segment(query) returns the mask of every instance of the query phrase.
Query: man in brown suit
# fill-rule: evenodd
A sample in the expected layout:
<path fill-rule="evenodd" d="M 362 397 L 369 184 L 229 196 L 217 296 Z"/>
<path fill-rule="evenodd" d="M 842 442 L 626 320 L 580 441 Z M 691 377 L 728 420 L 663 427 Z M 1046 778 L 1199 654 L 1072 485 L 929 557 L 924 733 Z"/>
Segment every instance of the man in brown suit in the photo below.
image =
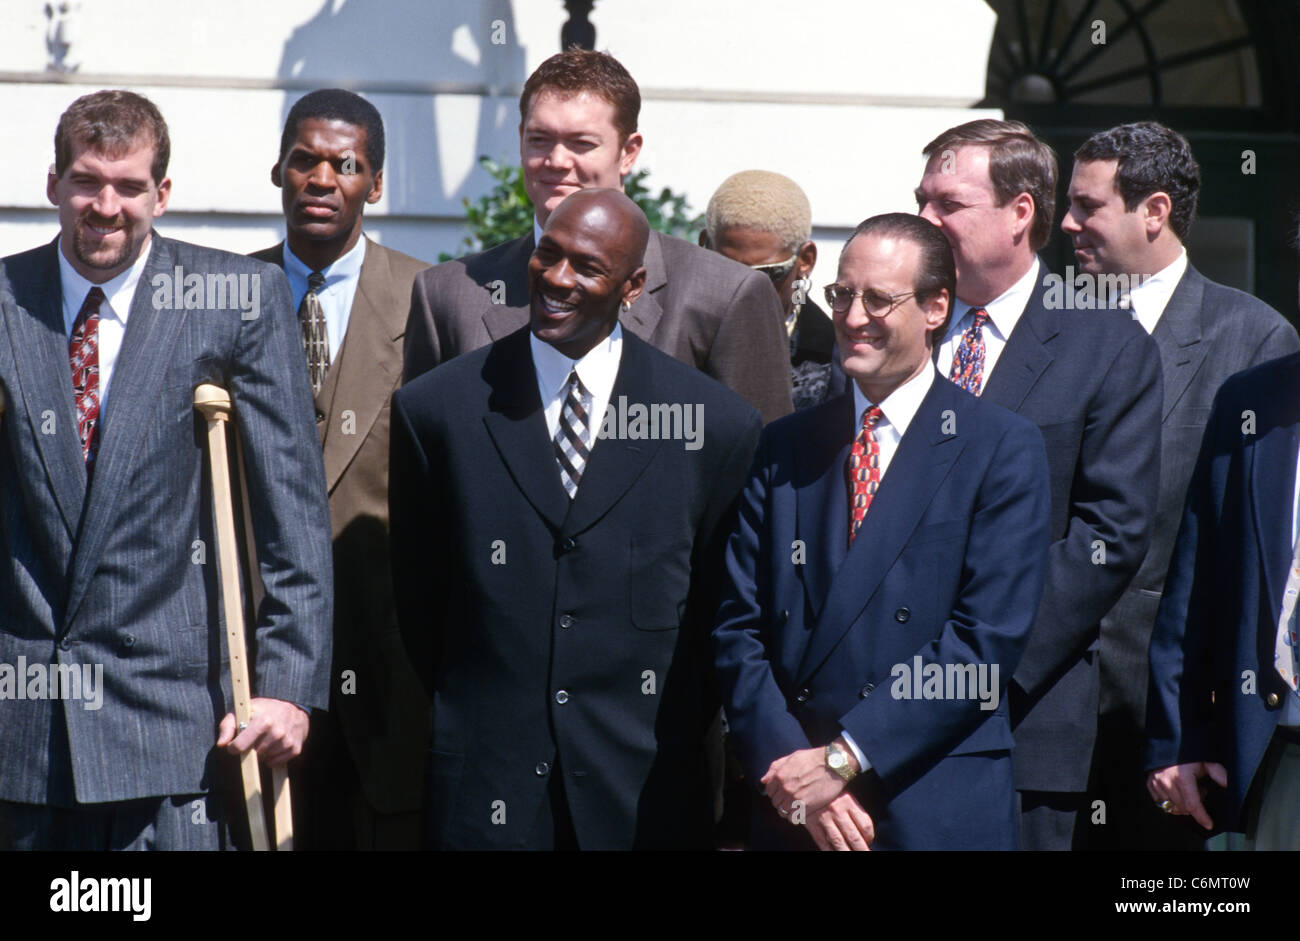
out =
<path fill-rule="evenodd" d="M 396 626 L 390 574 L 387 506 L 390 400 L 401 379 L 402 343 L 412 280 L 427 264 L 379 245 L 362 235 L 363 208 L 381 197 L 384 138 L 381 117 L 372 105 L 351 92 L 333 89 L 310 92 L 290 109 L 271 181 L 282 190 L 288 241 L 254 255 L 283 267 L 302 323 L 305 360 L 312 380 L 331 511 L 335 578 L 334 649 L 329 712 L 312 714 L 311 745 L 293 774 L 296 842 L 303 849 L 397 849 L 417 847 L 422 761 L 428 734 L 428 702 L 405 653 Z"/>
<path fill-rule="evenodd" d="M 505 337 L 528 323 L 527 265 L 551 211 L 574 190 L 596 187 L 620 188 L 640 152 L 643 137 L 636 130 L 641 98 L 636 83 L 619 62 L 608 54 L 572 49 L 549 58 L 527 80 L 520 99 L 520 140 L 525 186 L 535 209 L 534 232 L 481 252 L 434 267 L 416 276 L 405 343 L 404 377 L 407 381 L 451 358 Z M 619 315 L 624 328 L 667 354 L 702 371 L 744 397 L 769 422 L 792 411 L 789 348 L 780 301 L 767 276 L 687 242 L 652 231 L 643 259 L 648 273 L 643 294 Z"/>

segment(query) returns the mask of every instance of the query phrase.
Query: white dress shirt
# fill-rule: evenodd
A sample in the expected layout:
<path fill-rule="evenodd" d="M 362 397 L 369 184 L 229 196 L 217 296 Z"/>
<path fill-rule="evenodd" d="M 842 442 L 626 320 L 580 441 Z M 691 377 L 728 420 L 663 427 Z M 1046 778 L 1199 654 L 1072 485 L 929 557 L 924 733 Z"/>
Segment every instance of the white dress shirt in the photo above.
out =
<path fill-rule="evenodd" d="M 321 270 L 326 282 L 317 293 L 326 321 L 331 365 L 336 359 L 345 337 L 364 259 L 365 237 L 359 237 L 355 246 L 331 265 Z M 285 272 L 289 282 L 295 312 L 298 310 L 308 289 L 308 276 L 313 270 L 293 254 L 286 239 L 283 251 Z"/>
<path fill-rule="evenodd" d="M 57 248 L 62 294 L 62 310 L 66 334 L 70 341 L 77 316 L 90 290 L 96 285 L 104 292 L 105 300 L 100 306 L 98 331 L 99 413 L 101 417 L 105 414 L 114 367 L 120 351 L 136 290 L 150 253 L 151 241 L 147 242 L 132 266 L 109 281 L 99 285 L 93 284 L 78 273 L 64 255 L 60 238 Z"/>
<path fill-rule="evenodd" d="M 1293 503 L 1291 539 L 1294 548 L 1297 539 L 1300 535 L 1300 449 L 1297 453 L 1296 477 L 1293 493 Z M 1279 719 L 1279 724 L 1285 726 L 1300 727 L 1300 696 L 1293 691 L 1291 695 L 1287 696 L 1283 713 Z M 1280 617 L 1280 611 L 1276 614 L 1274 622 L 1269 625 L 1270 637 L 1275 637 L 1277 629 L 1276 619 Z M 1293 612 L 1293 621 L 1296 616 Z M 1268 647 L 1272 648 L 1271 641 Z M 1280 572 L 1278 577 L 1283 577 Z"/>
<path fill-rule="evenodd" d="M 1164 268 L 1143 280 L 1129 292 L 1130 309 L 1144 330 L 1149 334 L 1153 333 L 1166 306 L 1187 268 L 1188 262 L 1186 250 L 1183 249 L 1175 260 Z"/>
<path fill-rule="evenodd" d="M 1008 338 L 1022 315 L 1036 287 L 1040 266 L 1036 256 L 1028 271 L 1005 292 L 983 307 L 989 316 L 981 332 L 985 345 L 982 388 L 986 386 Z M 963 332 L 974 323 L 973 307 L 958 299 L 954 304 L 948 328 L 940 345 L 937 364 L 942 375 L 947 377 L 961 343 Z"/>
<path fill-rule="evenodd" d="M 879 450 L 880 479 L 882 483 L 897 448 L 938 374 L 933 366 L 927 364 L 918 375 L 910 379 L 892 392 L 880 403 L 871 403 L 856 382 L 852 382 L 855 408 L 852 435 L 855 439 L 860 432 L 865 412 L 874 405 L 879 407 L 883 415 L 874 428 Z M 863 773 L 872 767 L 860 749 L 846 730 L 841 731 L 842 736 L 857 760 Z"/>
<path fill-rule="evenodd" d="M 573 360 L 530 333 L 529 340 L 540 398 L 544 408 L 549 438 L 553 441 L 558 431 L 568 378 L 571 371 L 576 370 L 580 380 L 592 397 L 590 447 L 594 449 L 618 372 L 622 348 L 622 327 L 616 324 L 610 336 L 598 343 L 580 359 Z"/>

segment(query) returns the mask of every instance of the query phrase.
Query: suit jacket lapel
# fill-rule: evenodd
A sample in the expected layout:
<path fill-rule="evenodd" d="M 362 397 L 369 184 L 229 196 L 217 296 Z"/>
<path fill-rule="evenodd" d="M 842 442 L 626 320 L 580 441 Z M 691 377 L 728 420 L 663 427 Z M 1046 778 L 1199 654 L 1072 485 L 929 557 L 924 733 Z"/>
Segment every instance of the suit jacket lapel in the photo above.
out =
<path fill-rule="evenodd" d="M 1032 389 L 1054 358 L 1046 344 L 1059 332 L 1055 320 L 1056 312 L 1046 309 L 1043 302 L 1046 286 L 1040 278 L 1021 316 L 1007 341 L 983 390 L 982 397 L 1013 411 L 1018 411 Z M 1046 269 L 1040 266 L 1040 273 Z"/>
<path fill-rule="evenodd" d="M 493 342 L 503 339 L 527 324 L 529 320 L 529 310 L 528 261 L 534 249 L 534 239 L 531 233 L 514 241 L 510 249 L 501 256 L 498 277 L 504 284 L 504 304 L 492 303 L 493 290 L 487 286 L 488 304 L 483 316 L 484 325 Z"/>
<path fill-rule="evenodd" d="M 854 399 L 851 387 L 833 401 L 817 408 L 794 458 L 794 485 L 796 497 L 796 533 L 808 551 L 807 561 L 796 569 L 802 582 L 815 620 L 820 615 L 832 581 L 848 551 L 848 508 L 847 481 L 844 470 L 853 439 Z"/>
<path fill-rule="evenodd" d="M 656 231 L 652 231 L 647 243 L 644 259 L 647 274 L 643 293 L 619 319 L 625 330 L 651 344 L 654 333 L 663 314 L 663 310 L 655 294 L 667 284 L 667 277 L 662 254 L 661 239 L 667 237 Z"/>
<path fill-rule="evenodd" d="M 1167 419 L 1188 388 L 1208 353 L 1207 345 L 1202 343 L 1202 310 L 1204 278 L 1189 264 L 1168 302 L 1152 335 L 1160 351 L 1164 385 L 1163 396 L 1162 422 Z"/>
<path fill-rule="evenodd" d="M 484 378 L 492 388 L 488 412 L 483 419 L 489 434 L 515 482 L 526 498 L 557 534 L 570 508 L 570 500 L 561 483 L 552 443 L 549 437 L 529 347 L 528 330 L 524 328 L 496 343 L 489 353 L 483 369 Z"/>
<path fill-rule="evenodd" d="M 323 431 L 323 454 L 328 490 L 332 493 L 342 474 L 357 452 L 389 398 L 401 370 L 401 340 L 405 327 L 406 305 L 391 295 L 393 281 L 387 255 L 382 248 L 367 239 L 366 251 L 339 360 L 330 372 L 316 404 L 328 416 Z M 345 409 L 353 412 L 354 429 L 348 434 L 342 434 L 342 413 Z"/>
<path fill-rule="evenodd" d="M 42 252 L 32 274 L 11 284 L 17 303 L 16 316 L 7 322 L 14 355 L 14 362 L 31 429 L 70 538 L 75 536 L 84 507 L 87 479 L 79 438 L 68 353 L 68 338 L 64 323 L 56 238 Z M 49 426 L 52 417 L 55 434 L 45 434 L 42 429 Z"/>
<path fill-rule="evenodd" d="M 630 489 L 646 468 L 662 444 L 662 439 L 628 439 L 613 436 L 596 440 L 569 513 L 562 524 L 565 535 L 577 534 L 590 527 L 608 512 Z M 655 402 L 671 402 L 670 389 L 655 383 L 653 360 L 645 346 L 625 334 L 619 367 L 611 395 L 610 404 L 617 409 L 621 395 L 629 402 L 648 406 Z M 599 432 L 604 416 L 594 416 L 595 431 Z M 558 481 L 559 474 L 553 455 L 550 468 Z"/>
<path fill-rule="evenodd" d="M 903 437 L 854 542 L 832 580 L 824 608 L 815 625 L 799 668 L 797 681 L 800 685 L 819 667 L 869 603 L 882 580 L 904 548 L 916 526 L 966 443 L 958 434 L 944 434 L 941 413 L 946 409 L 961 410 L 961 391 L 938 375 Z"/>
<path fill-rule="evenodd" d="M 152 278 L 159 272 L 171 273 L 174 267 L 168 242 L 154 233 L 150 256 L 136 289 L 100 431 L 102 437 L 82 525 L 74 555 L 66 621 L 73 618 L 98 559 L 99 547 L 114 518 L 117 494 L 126 487 L 143 437 L 151 419 L 174 344 L 187 314 L 184 310 L 156 309 L 152 301 Z"/>
<path fill-rule="evenodd" d="M 1276 422 L 1266 424 L 1261 417 L 1260 426 L 1262 432 L 1250 449 L 1252 465 L 1250 469 L 1251 503 L 1271 611 L 1275 617 L 1280 613 L 1284 588 L 1292 557 L 1292 512 L 1297 452 L 1300 447 L 1300 416 L 1292 404 L 1300 391 L 1293 382 L 1289 388 L 1278 391 L 1278 399 L 1285 411 Z M 1269 636 L 1277 627 L 1274 623 L 1269 629 Z"/>

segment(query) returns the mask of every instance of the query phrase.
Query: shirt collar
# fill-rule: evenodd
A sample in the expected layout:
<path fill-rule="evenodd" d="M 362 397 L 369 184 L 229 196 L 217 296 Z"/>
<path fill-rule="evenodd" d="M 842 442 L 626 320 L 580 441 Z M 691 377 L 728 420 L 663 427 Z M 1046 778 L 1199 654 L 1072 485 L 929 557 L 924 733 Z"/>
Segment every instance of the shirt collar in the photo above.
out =
<path fill-rule="evenodd" d="M 1149 333 L 1153 330 L 1178 284 L 1185 273 L 1188 265 L 1187 249 L 1183 248 L 1175 260 L 1159 271 L 1141 280 L 1138 285 L 1129 291 L 1130 308 Z"/>
<path fill-rule="evenodd" d="M 1022 315 L 1037 284 L 1040 263 L 1036 255 L 1029 269 L 1005 292 L 987 304 L 982 305 L 988 316 L 989 321 L 1002 339 L 1008 338 Z M 954 305 L 953 314 L 944 340 L 949 339 L 965 328 L 959 325 L 972 306 L 958 299 Z"/>
<path fill-rule="evenodd" d="M 62 251 L 62 240 L 61 235 L 56 248 L 60 273 L 61 287 L 64 301 L 65 319 L 71 318 L 66 325 L 69 329 L 92 287 L 98 286 L 102 290 L 114 316 L 124 324 L 129 319 L 131 303 L 152 249 L 152 236 L 135 261 L 130 267 L 109 281 L 95 285 L 75 270 Z"/>
<path fill-rule="evenodd" d="M 856 381 L 851 381 L 854 394 L 855 415 L 854 435 L 861 428 L 865 412 L 873 405 L 879 407 L 884 416 L 883 420 L 895 428 L 901 440 L 937 376 L 936 368 L 927 359 L 927 366 L 918 374 L 894 390 L 881 403 L 872 403 L 863 392 Z"/>
<path fill-rule="evenodd" d="M 540 390 L 544 389 L 552 399 L 560 395 L 568 379 L 570 372 L 576 370 L 583 385 L 598 398 L 607 398 L 616 377 L 621 356 L 622 336 L 621 325 L 616 324 L 610 335 L 577 360 L 571 359 L 529 332 L 529 341 Z"/>
<path fill-rule="evenodd" d="M 327 279 L 322 290 L 326 290 L 346 280 L 358 277 L 364 260 L 366 238 L 362 233 L 354 247 L 330 265 L 320 271 Z M 296 276 L 306 282 L 313 269 L 308 266 L 293 253 L 286 238 L 283 251 L 286 272 Z"/>
<path fill-rule="evenodd" d="M 538 221 L 536 216 L 534 216 L 533 225 L 534 245 L 535 249 L 540 242 L 544 230 L 542 225 Z"/>

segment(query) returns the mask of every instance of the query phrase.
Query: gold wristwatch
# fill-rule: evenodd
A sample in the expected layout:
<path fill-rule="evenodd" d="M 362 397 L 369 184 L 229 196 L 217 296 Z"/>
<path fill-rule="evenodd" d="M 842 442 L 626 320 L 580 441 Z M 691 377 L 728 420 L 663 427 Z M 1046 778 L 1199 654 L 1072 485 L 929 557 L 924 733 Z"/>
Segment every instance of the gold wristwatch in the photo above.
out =
<path fill-rule="evenodd" d="M 827 767 L 842 778 L 847 784 L 856 777 L 858 772 L 852 767 L 850 753 L 835 742 L 826 745 L 825 762 Z"/>

